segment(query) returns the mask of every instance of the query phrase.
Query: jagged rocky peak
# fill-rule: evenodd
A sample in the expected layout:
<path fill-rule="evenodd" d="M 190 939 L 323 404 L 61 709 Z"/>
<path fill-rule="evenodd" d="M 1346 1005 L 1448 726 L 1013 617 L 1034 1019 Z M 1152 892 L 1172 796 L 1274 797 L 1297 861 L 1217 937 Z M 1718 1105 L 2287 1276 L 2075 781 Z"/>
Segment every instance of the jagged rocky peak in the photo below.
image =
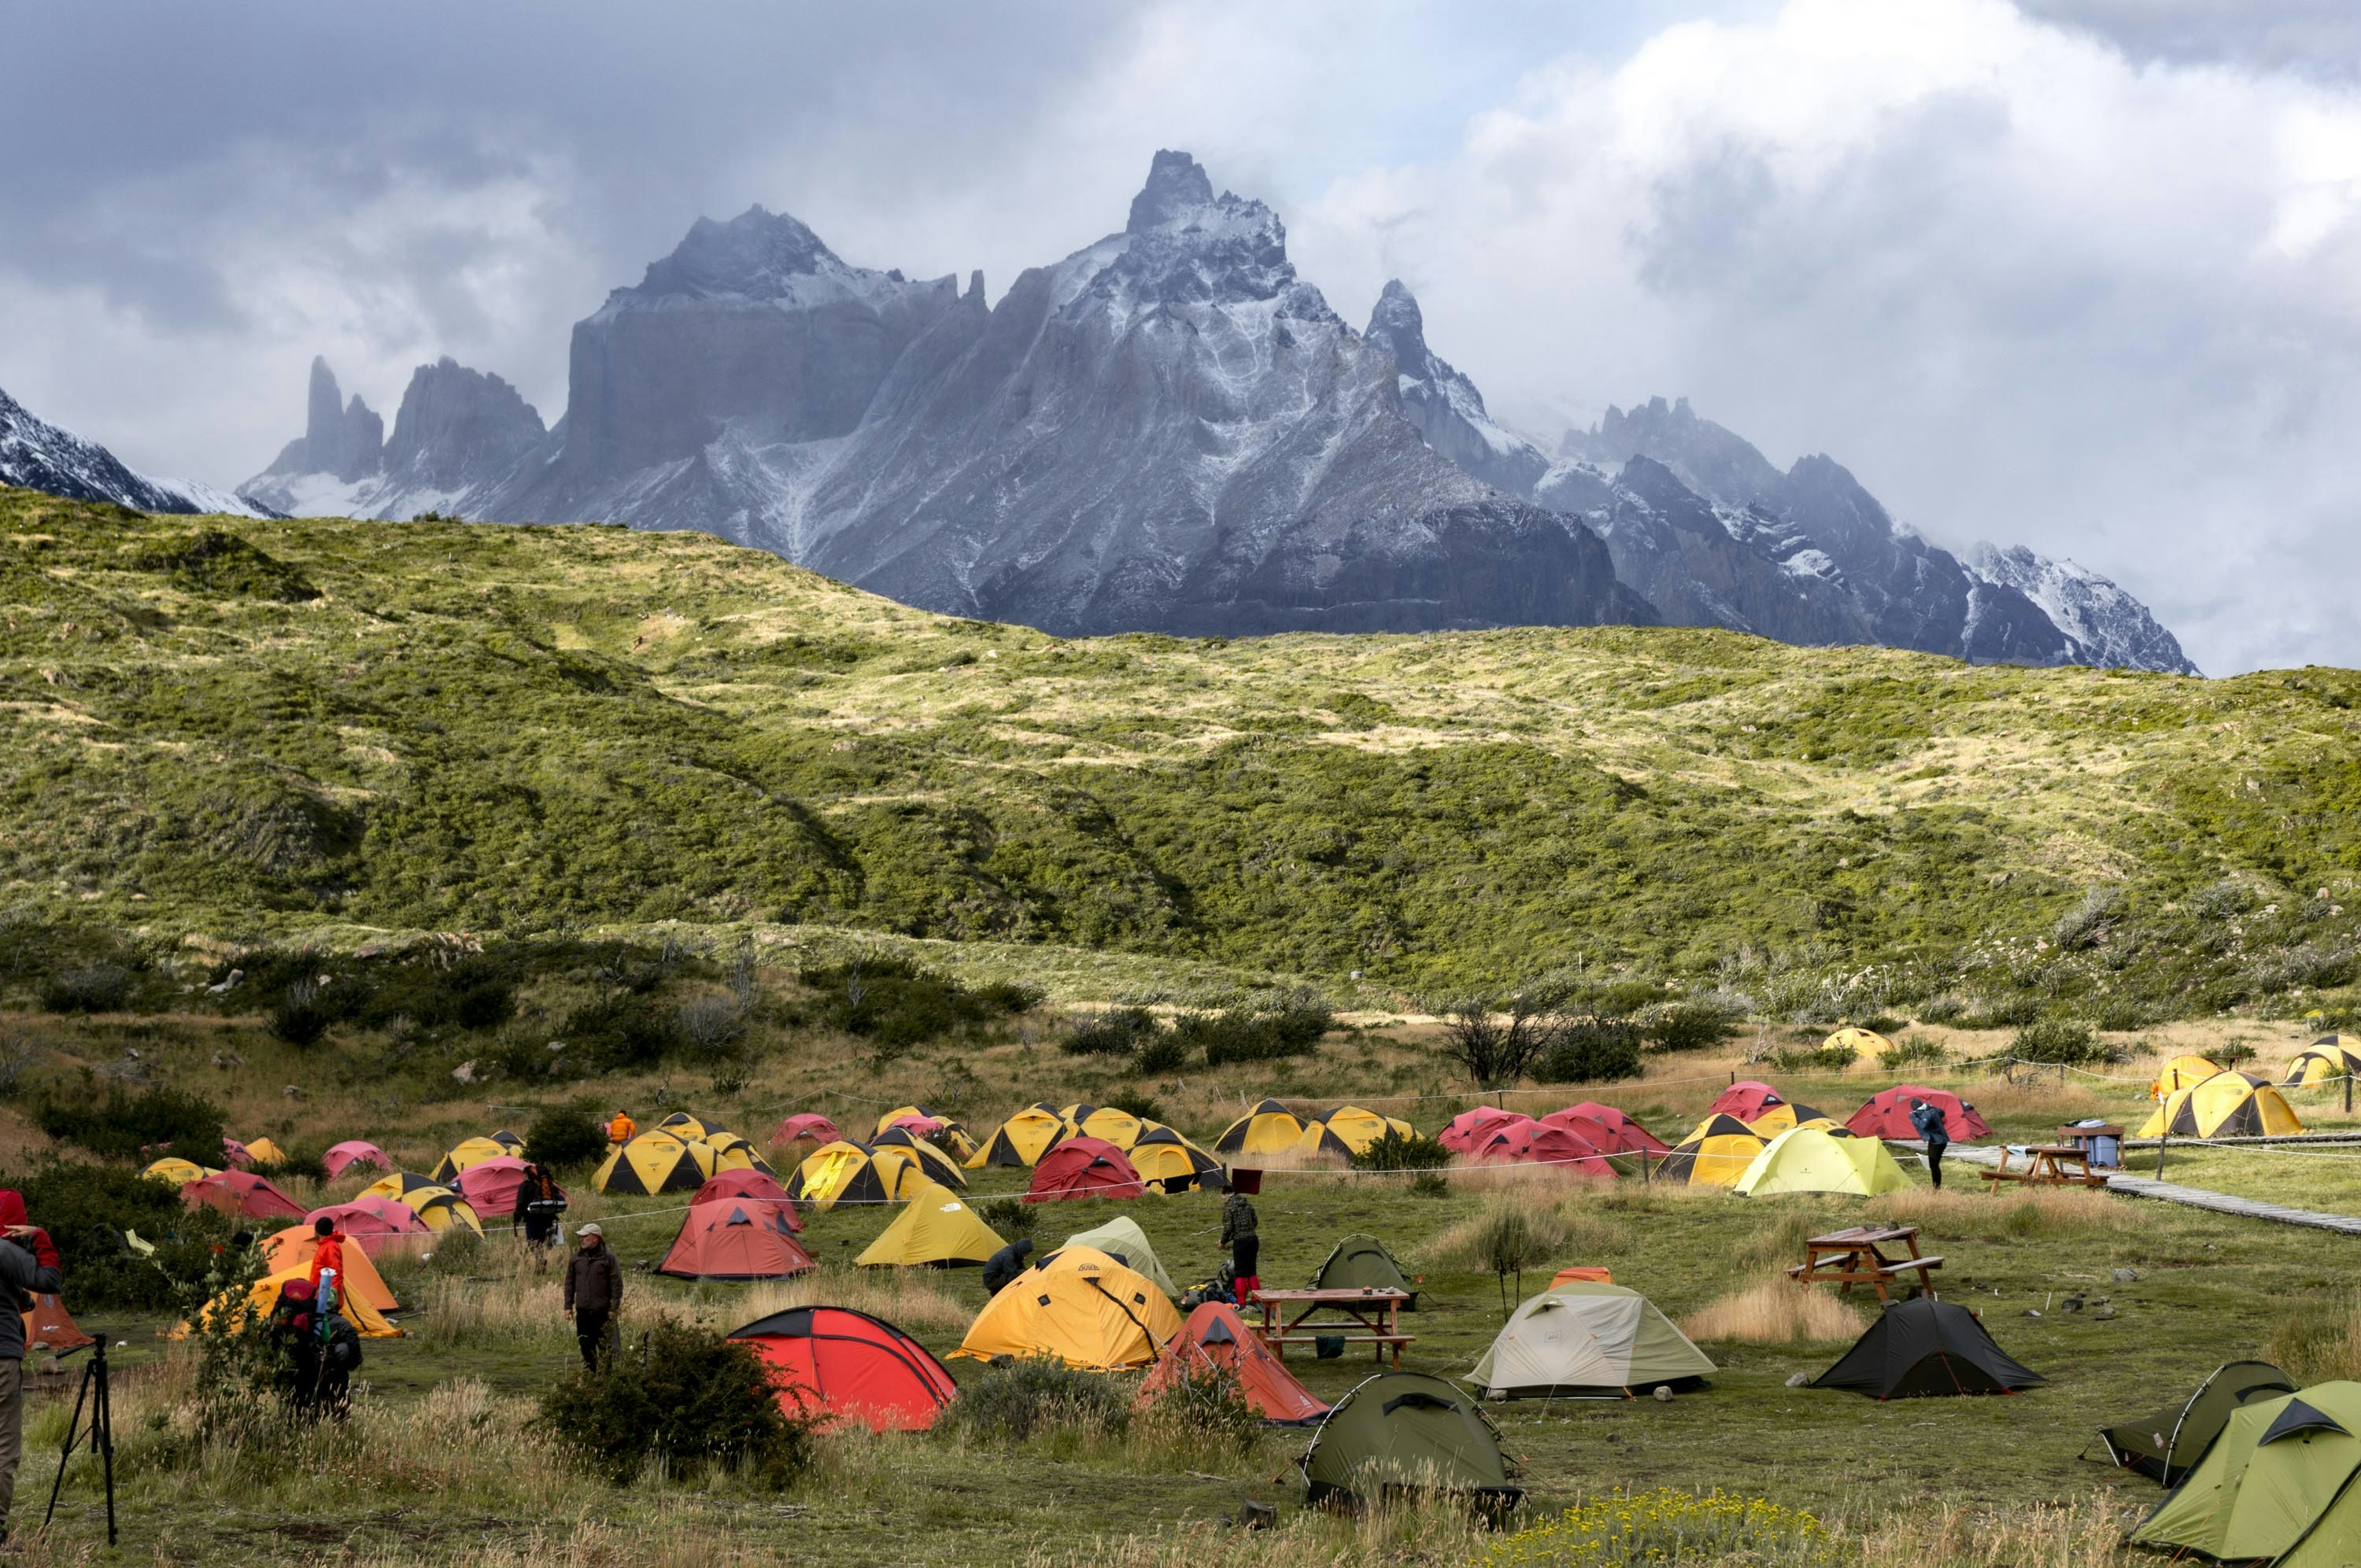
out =
<path fill-rule="evenodd" d="M 1122 252 L 1095 274 L 1093 293 L 1118 302 L 1172 303 L 1282 300 L 1282 314 L 1334 319 L 1317 290 L 1299 280 L 1287 256 L 1285 226 L 1268 204 L 1224 191 L 1216 198 L 1207 173 L 1190 154 L 1168 149 L 1155 154 L 1147 181 L 1131 204 Z"/>
<path fill-rule="evenodd" d="M 1633 456 L 1643 455 L 1667 466 L 1692 488 L 1724 506 L 1742 506 L 1775 489 L 1783 476 L 1759 450 L 1727 428 L 1696 414 L 1686 397 L 1669 402 L 1658 395 L 1628 411 L 1610 405 L 1598 423 L 1587 432 L 1568 430 L 1559 449 L 1561 458 L 1586 461 L 1612 472 Z"/>
<path fill-rule="evenodd" d="M 1387 351 L 1405 375 L 1421 375 L 1432 354 L 1425 340 L 1423 317 L 1417 299 L 1399 279 L 1387 281 L 1373 311 L 1365 336 Z"/>
<path fill-rule="evenodd" d="M 1131 203 L 1126 231 L 1134 236 L 1193 218 L 1200 211 L 1215 203 L 1209 175 L 1191 155 L 1184 151 L 1159 149 L 1153 157 L 1147 182 Z"/>
<path fill-rule="evenodd" d="M 1999 547 L 1982 542 L 1967 553 L 1967 567 L 1982 581 L 2013 589 L 2028 598 L 2078 645 L 2078 662 L 2110 667 L 2141 668 L 2193 675 L 2201 673 L 2170 632 L 2157 622 L 2146 606 L 2110 579 L 2070 561 L 2053 561 L 2024 546 Z"/>
<path fill-rule="evenodd" d="M 324 356 L 315 356 L 309 376 L 306 435 L 283 452 L 273 471 L 329 473 L 347 482 L 360 479 L 382 468 L 383 419 L 369 409 L 357 393 L 346 403 L 335 377 Z"/>
<path fill-rule="evenodd" d="M 385 466 L 404 483 L 456 487 L 476 482 L 506 469 L 544 440 L 547 433 L 539 413 L 502 378 L 467 368 L 447 356 L 415 369 L 401 404 L 392 437 L 385 448 Z"/>
<path fill-rule="evenodd" d="M 793 290 L 793 280 L 844 265 L 810 228 L 790 214 L 771 213 L 758 203 L 727 223 L 699 217 L 670 256 L 650 264 L 638 291 L 642 295 L 705 298 L 778 299 Z"/>
<path fill-rule="evenodd" d="M 1550 465 L 1538 448 L 1493 422 L 1475 382 L 1433 352 L 1425 339 L 1422 312 L 1414 295 L 1401 281 L 1389 280 L 1372 312 L 1365 337 L 1394 361 L 1402 409 L 1430 445 L 1474 477 L 1520 498 L 1530 499 Z"/>

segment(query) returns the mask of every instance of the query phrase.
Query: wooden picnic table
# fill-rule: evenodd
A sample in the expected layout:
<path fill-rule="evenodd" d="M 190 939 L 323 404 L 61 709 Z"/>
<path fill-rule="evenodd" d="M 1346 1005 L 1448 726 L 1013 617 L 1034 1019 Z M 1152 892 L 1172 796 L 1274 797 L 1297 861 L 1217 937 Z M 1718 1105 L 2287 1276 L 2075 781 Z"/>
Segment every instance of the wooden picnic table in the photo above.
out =
<path fill-rule="evenodd" d="M 2023 1146 L 2028 1163 L 2024 1169 L 2012 1168 L 2008 1163 L 2012 1150 L 2008 1146 L 2001 1146 L 1998 1166 L 1978 1172 L 1988 1181 L 2015 1181 L 2033 1185 L 2080 1185 L 2103 1188 L 2111 1184 L 2107 1174 L 2089 1168 L 2087 1148 L 2078 1145 L 2058 1144 Z"/>
<path fill-rule="evenodd" d="M 1399 1370 L 1402 1348 L 1415 1338 L 1400 1332 L 1399 1313 L 1411 1293 L 1389 1288 L 1266 1288 L 1256 1290 L 1253 1299 L 1262 1310 L 1262 1321 L 1256 1332 L 1282 1361 L 1287 1343 L 1311 1343 L 1326 1337 L 1340 1337 L 1351 1343 L 1371 1343 L 1379 1361 L 1391 1350 L 1393 1366 Z M 1319 1312 L 1336 1312 L 1363 1332 L 1332 1335 L 1321 1330 L 1344 1325 L 1307 1324 L 1307 1321 Z M 1291 1319 L 1285 1317 L 1287 1308 L 1301 1308 Z"/>
<path fill-rule="evenodd" d="M 1915 1275 L 1916 1290 L 1931 1299 L 1936 1295 L 1929 1274 L 1945 1263 L 1941 1256 L 1922 1256 L 1917 1250 L 1918 1227 L 1862 1225 L 1808 1239 L 1806 1243 L 1806 1259 L 1803 1264 L 1787 1267 L 1786 1274 L 1800 1284 L 1838 1283 L 1844 1295 L 1857 1283 L 1873 1287 L 1882 1303 L 1888 1300 L 1887 1286 L 1905 1283 Z M 1883 1248 L 1896 1245 L 1907 1247 L 1907 1255 L 1888 1255 Z"/>

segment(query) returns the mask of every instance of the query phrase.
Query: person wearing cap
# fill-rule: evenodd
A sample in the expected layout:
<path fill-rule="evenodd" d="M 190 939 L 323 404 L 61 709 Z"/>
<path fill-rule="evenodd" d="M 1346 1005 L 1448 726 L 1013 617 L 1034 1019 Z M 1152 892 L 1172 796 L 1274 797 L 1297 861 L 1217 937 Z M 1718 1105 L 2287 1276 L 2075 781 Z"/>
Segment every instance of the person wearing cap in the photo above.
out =
<path fill-rule="evenodd" d="M 594 1222 L 579 1228 L 577 1251 L 569 1258 L 563 1287 L 565 1314 L 574 1321 L 585 1367 L 596 1370 L 610 1350 L 610 1324 L 620 1305 L 624 1279 L 619 1259 L 604 1243 L 602 1227 Z"/>
<path fill-rule="evenodd" d="M 44 1229 L 31 1225 L 22 1196 L 15 1190 L 0 1190 L 0 1284 L 5 1284 L 5 1302 L 0 1302 L 0 1546 L 8 1541 L 7 1523 L 22 1453 L 22 1423 L 26 1397 L 23 1362 L 27 1345 L 25 1329 L 37 1295 L 55 1295 L 63 1288 L 59 1255 Z"/>

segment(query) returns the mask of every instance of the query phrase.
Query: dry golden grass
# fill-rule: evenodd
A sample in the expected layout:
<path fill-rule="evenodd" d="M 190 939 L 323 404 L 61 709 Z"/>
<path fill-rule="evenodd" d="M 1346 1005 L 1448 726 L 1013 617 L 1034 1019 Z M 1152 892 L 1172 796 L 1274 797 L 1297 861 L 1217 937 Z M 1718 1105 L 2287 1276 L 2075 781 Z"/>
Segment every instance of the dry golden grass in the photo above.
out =
<path fill-rule="evenodd" d="M 2284 1320 L 2268 1343 L 2267 1355 L 2287 1371 L 2300 1386 L 2332 1380 L 2361 1380 L 2361 1292 L 2346 1292 L 2323 1302 L 2303 1302 Z"/>
<path fill-rule="evenodd" d="M 2132 1201 L 2081 1188 L 2019 1188 L 2003 1192 L 1917 1189 L 1873 1199 L 1867 1207 L 1870 1218 L 1916 1226 L 1941 1235 L 1982 1237 L 2126 1233 L 2136 1230 L 2142 1221 Z"/>
<path fill-rule="evenodd" d="M 1334 1152 L 1314 1149 L 1307 1150 L 1299 1146 L 1273 1153 L 1249 1157 L 1235 1157 L 1239 1163 L 1268 1170 L 1346 1170 L 1352 1168 L 1350 1158 Z"/>
<path fill-rule="evenodd" d="M 1796 1285 L 1781 1275 L 1772 1275 L 1742 1287 L 1682 1319 L 1678 1325 L 1691 1339 L 1766 1344 L 1853 1341 L 1868 1326 L 1866 1318 L 1833 1291 Z"/>
<path fill-rule="evenodd" d="M 1606 1192 L 1610 1185 L 1595 1177 L 1579 1174 L 1581 1167 L 1510 1162 L 1498 1163 L 1460 1163 L 1455 1161 L 1448 1178 L 1455 1190 L 1480 1193 L 1523 1196 L 1528 1201 L 1549 1202 L 1587 1192 Z"/>
<path fill-rule="evenodd" d="M 719 1325 L 726 1330 L 790 1308 L 819 1304 L 856 1309 L 909 1331 L 964 1331 L 974 1316 L 973 1310 L 943 1288 L 935 1271 L 924 1269 L 853 1269 L 825 1266 L 791 1279 L 756 1284 L 730 1299 L 725 1315 L 736 1314 L 733 1321 Z"/>

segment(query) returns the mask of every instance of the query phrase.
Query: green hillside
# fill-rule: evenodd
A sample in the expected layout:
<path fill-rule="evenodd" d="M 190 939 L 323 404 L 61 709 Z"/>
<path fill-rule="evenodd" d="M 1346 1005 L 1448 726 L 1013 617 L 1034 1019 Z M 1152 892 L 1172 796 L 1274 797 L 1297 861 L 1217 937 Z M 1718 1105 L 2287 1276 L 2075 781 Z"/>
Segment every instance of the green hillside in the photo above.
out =
<path fill-rule="evenodd" d="M 2360 674 L 2323 669 L 2224 680 L 1972 666 L 1884 650 L 1803 650 L 1715 631 L 1606 629 L 1192 641 L 1149 636 L 1079 641 L 912 611 L 716 539 L 601 528 L 159 518 L 0 489 L 0 911 L 145 939 L 362 940 L 373 930 L 544 931 L 660 923 L 793 923 L 956 941 L 1097 951 L 1410 992 L 1567 966 L 1722 983 L 1806 1004 L 1872 965 L 1877 999 L 1956 998 L 1988 1013 L 2065 1003 L 2157 1016 L 2340 986 L 2351 980 Z"/>

